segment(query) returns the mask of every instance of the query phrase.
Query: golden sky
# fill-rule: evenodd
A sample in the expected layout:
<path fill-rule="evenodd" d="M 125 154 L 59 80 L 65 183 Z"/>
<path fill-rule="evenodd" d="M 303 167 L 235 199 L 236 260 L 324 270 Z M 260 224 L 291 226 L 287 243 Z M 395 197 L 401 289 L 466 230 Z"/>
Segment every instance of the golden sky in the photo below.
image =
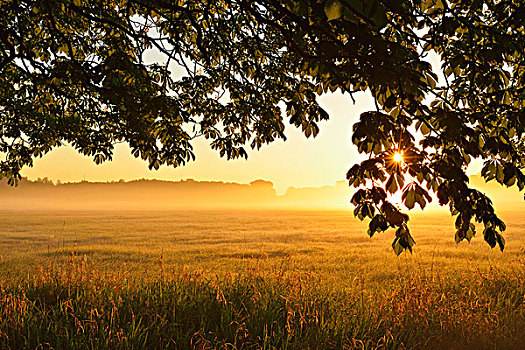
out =
<path fill-rule="evenodd" d="M 363 157 L 357 153 L 356 147 L 351 143 L 351 128 L 362 112 L 374 109 L 373 100 L 368 94 L 355 95 L 356 101 L 355 105 L 349 96 L 336 93 L 320 96 L 319 101 L 331 116 L 330 120 L 320 124 L 320 134 L 315 138 L 307 139 L 299 130 L 292 126 L 287 127 L 287 141 L 279 140 L 256 151 L 250 151 L 248 160 L 241 159 L 230 161 L 219 157 L 217 152 L 210 149 L 206 139 L 199 139 L 194 143 L 197 160 L 179 168 L 163 166 L 158 170 L 149 170 L 146 162 L 131 155 L 126 145 L 118 145 L 115 150 L 114 159 L 101 165 L 95 165 L 91 158 L 78 154 L 70 145 L 57 148 L 43 157 L 35 160 L 34 167 L 24 169 L 22 174 L 30 179 L 42 178 L 46 177 L 54 181 L 71 182 L 78 182 L 84 179 L 93 182 L 117 181 L 123 179 L 128 181 L 142 178 L 175 181 L 188 179 L 248 183 L 256 179 L 265 179 L 273 182 L 278 194 L 284 194 L 289 187 L 319 187 L 334 184 L 338 181 L 345 180 L 346 171 L 356 162 L 360 162 Z M 517 208 L 523 208 L 523 195 L 514 187 L 509 189 L 494 183 L 485 185 L 481 178 L 472 178 L 472 185 L 494 198 L 497 204 L 511 205 Z M 479 174 L 482 165 L 480 161 L 474 160 L 469 168 L 468 174 Z M 400 203 L 400 194 L 396 194 L 392 200 Z M 433 201 L 431 207 L 437 208 L 437 201 Z"/>
<path fill-rule="evenodd" d="M 247 183 L 255 179 L 266 179 L 273 182 L 278 192 L 282 193 L 289 187 L 333 185 L 336 181 L 344 180 L 346 172 L 352 164 L 361 159 L 351 141 L 351 127 L 358 119 L 361 112 L 374 109 L 371 97 L 364 93 L 355 96 L 356 100 L 354 105 L 349 95 L 335 94 L 322 95 L 318 100 L 331 116 L 330 120 L 320 123 L 320 132 L 317 137 L 308 139 L 293 126 L 288 126 L 286 131 L 287 141 L 280 140 L 264 147 L 258 151 L 250 151 L 248 160 L 243 159 L 228 161 L 219 157 L 217 152 L 210 149 L 206 139 L 199 139 L 194 143 L 197 160 L 179 168 L 163 166 L 157 171 L 148 169 L 147 163 L 132 156 L 127 145 L 117 145 L 113 161 L 96 166 L 90 158 L 79 154 L 70 146 L 59 147 L 43 157 L 35 160 L 34 167 L 25 169 L 21 174 L 31 179 L 47 177 L 55 181 L 70 182 L 77 182 L 82 180 L 95 181 L 131 180 L 140 178 L 170 180 L 175 181 L 191 178 L 198 180 L 214 180 Z"/>

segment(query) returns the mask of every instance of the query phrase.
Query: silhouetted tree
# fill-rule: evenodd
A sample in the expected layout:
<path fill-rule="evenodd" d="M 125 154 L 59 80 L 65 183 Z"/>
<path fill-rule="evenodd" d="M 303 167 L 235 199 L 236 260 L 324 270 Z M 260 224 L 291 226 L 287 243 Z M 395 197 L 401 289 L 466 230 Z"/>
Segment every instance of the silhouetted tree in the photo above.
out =
<path fill-rule="evenodd" d="M 0 151 L 6 155 L 0 164 L 0 173 L 13 184 L 20 178 L 19 169 L 61 144 L 70 143 L 81 153 L 92 156 L 97 164 L 111 158 L 115 142 L 128 142 L 134 156 L 147 160 L 151 169 L 164 164 L 179 166 L 194 158 L 191 141 L 199 135 L 211 140 L 211 147 L 227 158 L 247 157 L 246 146 L 256 148 L 284 137 L 285 120 L 302 130 L 307 137 L 318 134 L 317 122 L 330 117 L 316 102 L 316 96 L 329 90 L 350 93 L 368 89 L 376 100 L 376 110 L 363 113 L 355 125 L 352 140 L 369 159 L 352 167 L 347 175 L 350 184 L 362 188 L 352 197 L 356 216 L 371 219 L 369 235 L 395 227 L 394 249 L 398 254 L 414 244 L 407 225 L 408 217 L 388 201 L 387 194 L 402 190 L 404 204 L 410 209 L 417 203 L 422 209 L 430 199 L 429 190 L 436 192 L 441 205 L 448 205 L 456 218 L 456 240 L 471 239 L 475 232 L 473 221 L 484 222 L 484 240 L 503 249 L 503 222 L 496 216 L 490 200 L 482 193 L 469 187 L 465 169 L 473 157 L 485 160 L 482 176 L 508 186 L 525 187 L 525 144 L 524 140 L 525 112 L 525 4 L 520 0 L 429 0 L 415 1 L 387 0 L 183 0 L 179 1 L 157 0 L 5 0 L 0 3 Z M 441 58 L 441 67 L 432 67 L 425 59 L 430 52 Z M 404 162 L 393 162 L 394 152 L 403 152 Z M 154 51 L 157 59 L 147 58 Z"/>

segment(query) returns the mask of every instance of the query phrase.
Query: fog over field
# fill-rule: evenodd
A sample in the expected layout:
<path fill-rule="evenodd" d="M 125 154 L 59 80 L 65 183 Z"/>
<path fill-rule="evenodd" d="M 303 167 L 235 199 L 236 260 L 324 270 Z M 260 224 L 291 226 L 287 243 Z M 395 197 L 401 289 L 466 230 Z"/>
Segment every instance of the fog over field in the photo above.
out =
<path fill-rule="evenodd" d="M 339 181 L 332 185 L 317 187 L 290 188 L 282 195 L 278 195 L 272 182 L 265 180 L 255 180 L 247 184 L 241 184 L 233 182 L 203 181 L 188 180 L 176 182 L 155 180 L 144 180 L 109 182 L 54 183 L 46 179 L 33 181 L 23 179 L 17 187 L 10 187 L 4 180 L 0 185 L 0 194 L 3 199 L 1 206 L 5 209 L 70 210 L 167 210 L 184 208 L 191 209 L 289 209 L 308 210 L 312 209 L 337 210 L 352 210 L 349 201 L 355 189 L 349 187 L 345 181 Z M 471 176 L 470 185 L 488 194 L 493 200 L 497 210 L 516 211 L 525 209 L 523 197 L 516 188 L 506 188 L 494 182 L 486 183 L 478 176 Z M 434 201 L 427 207 L 428 211 L 438 210 L 445 213 L 448 208 L 440 208 L 434 195 Z M 399 204 L 399 198 L 393 197 L 392 202 Z"/>

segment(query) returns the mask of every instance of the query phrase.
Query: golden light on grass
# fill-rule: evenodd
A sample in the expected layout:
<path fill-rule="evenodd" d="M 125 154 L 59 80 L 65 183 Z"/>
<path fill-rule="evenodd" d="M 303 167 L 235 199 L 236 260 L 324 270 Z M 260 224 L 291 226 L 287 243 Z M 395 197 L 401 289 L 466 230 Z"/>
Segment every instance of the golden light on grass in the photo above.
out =
<path fill-rule="evenodd" d="M 402 163 L 404 159 L 403 157 L 403 153 L 401 152 L 395 152 L 393 156 L 393 160 L 398 163 Z"/>

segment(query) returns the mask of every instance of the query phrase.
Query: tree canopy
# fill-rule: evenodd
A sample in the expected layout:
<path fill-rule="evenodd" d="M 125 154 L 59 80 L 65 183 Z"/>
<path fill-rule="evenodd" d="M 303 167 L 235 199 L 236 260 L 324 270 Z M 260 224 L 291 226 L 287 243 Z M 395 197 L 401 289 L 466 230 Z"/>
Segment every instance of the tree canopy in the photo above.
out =
<path fill-rule="evenodd" d="M 473 158 L 484 160 L 483 177 L 510 186 L 525 187 L 525 4 L 520 0 L 320 0 L 316 1 L 298 0 L 7 0 L 0 2 L 0 151 L 5 155 L 0 164 L 0 173 L 14 185 L 20 177 L 20 170 L 55 147 L 68 143 L 98 163 L 111 159 L 115 143 L 128 142 L 133 155 L 145 159 L 154 170 L 163 164 L 179 166 L 193 159 L 192 140 L 201 136 L 210 140 L 211 147 L 227 158 L 247 157 L 247 146 L 255 149 L 284 136 L 285 122 L 300 128 L 307 137 L 318 135 L 318 122 L 330 117 L 317 103 L 317 96 L 330 90 L 353 94 L 368 90 L 375 99 L 377 109 L 363 113 L 353 128 L 352 142 L 369 158 L 351 168 L 347 175 L 350 185 L 360 188 L 352 198 L 357 218 L 369 218 L 369 236 L 393 227 L 397 232 L 393 247 L 397 255 L 415 244 L 408 227 L 408 216 L 390 202 L 388 194 L 401 191 L 404 205 L 411 210 L 416 204 L 423 209 L 431 199 L 429 192 L 436 192 L 440 205 L 447 205 L 456 217 L 456 242 L 474 237 L 476 221 L 484 224 L 483 236 L 490 246 L 503 248 L 505 224 L 498 218 L 488 196 L 469 186 L 466 168 Z M 428 55 L 438 56 L 441 66 L 431 66 Z M 151 62 L 147 56 L 154 50 L 162 59 Z M 184 69 L 184 75 L 173 74 L 173 66 Z M 394 161 L 394 153 L 403 153 L 403 161 Z"/>

